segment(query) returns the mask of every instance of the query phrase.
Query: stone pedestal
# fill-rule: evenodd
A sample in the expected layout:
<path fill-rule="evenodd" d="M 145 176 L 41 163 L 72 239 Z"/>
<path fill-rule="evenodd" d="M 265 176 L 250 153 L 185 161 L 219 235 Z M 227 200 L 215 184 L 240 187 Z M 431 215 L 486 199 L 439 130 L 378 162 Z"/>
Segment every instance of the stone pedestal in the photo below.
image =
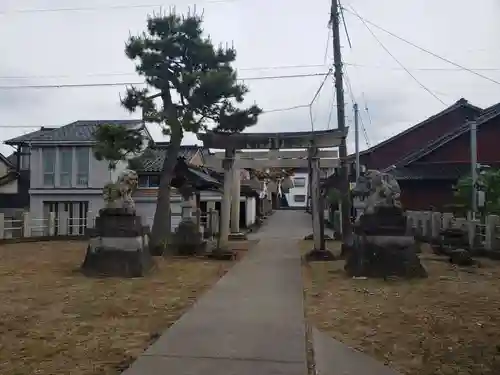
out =
<path fill-rule="evenodd" d="M 142 225 L 140 216 L 136 216 L 135 212 L 119 208 L 112 209 L 108 208 L 100 211 L 96 221 L 95 229 L 92 231 L 85 259 L 81 267 L 83 272 L 88 275 L 116 277 L 142 277 L 153 268 L 154 262 L 149 250 L 148 243 L 149 228 Z"/>
<path fill-rule="evenodd" d="M 350 277 L 365 277 L 384 278 L 393 276 L 405 278 L 418 278 L 427 277 L 427 272 L 421 264 L 417 254 L 415 239 L 406 234 L 406 217 L 401 209 L 394 207 L 376 207 L 374 214 L 363 214 L 354 228 L 354 245 L 347 254 L 345 270 Z"/>
<path fill-rule="evenodd" d="M 248 238 L 246 234 L 242 232 L 237 232 L 239 233 L 231 233 L 228 237 L 229 240 L 232 241 L 236 241 L 247 240 Z"/>

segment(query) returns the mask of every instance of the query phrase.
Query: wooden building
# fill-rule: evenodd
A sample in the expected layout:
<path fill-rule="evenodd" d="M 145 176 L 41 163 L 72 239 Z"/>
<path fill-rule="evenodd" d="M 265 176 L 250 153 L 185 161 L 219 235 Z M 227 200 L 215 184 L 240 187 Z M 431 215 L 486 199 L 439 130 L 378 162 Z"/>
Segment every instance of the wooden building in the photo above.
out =
<path fill-rule="evenodd" d="M 489 165 L 493 167 L 500 166 L 500 104 L 484 109 L 472 105 L 462 98 L 452 106 L 395 136 L 361 153 L 360 158 L 361 164 L 370 169 L 377 169 L 391 173 L 398 179 L 402 190 L 402 203 L 406 209 L 417 210 L 428 210 L 433 208 L 437 210 L 446 210 L 453 202 L 453 187 L 460 177 L 470 174 L 471 169 L 470 158 L 470 129 L 469 120 L 475 120 L 477 124 L 477 141 L 478 163 Z"/>

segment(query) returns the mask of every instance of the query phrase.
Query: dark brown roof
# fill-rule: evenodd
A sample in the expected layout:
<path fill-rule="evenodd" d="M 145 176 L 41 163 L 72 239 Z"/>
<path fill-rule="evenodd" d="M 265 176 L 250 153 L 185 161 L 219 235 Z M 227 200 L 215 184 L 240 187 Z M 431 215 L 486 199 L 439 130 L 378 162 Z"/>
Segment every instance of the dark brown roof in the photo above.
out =
<path fill-rule="evenodd" d="M 416 163 L 406 166 L 398 167 L 389 171 L 397 180 L 446 180 L 455 181 L 462 177 L 471 174 L 471 166 L 469 163 L 457 162 L 444 162 L 442 163 Z M 497 164 L 489 164 L 490 167 L 495 168 L 500 168 L 500 163 Z"/>
<path fill-rule="evenodd" d="M 468 107 L 476 110 L 479 112 L 484 111 L 479 107 L 470 104 L 466 99 L 462 98 L 455 103 L 449 107 L 438 113 L 413 126 L 379 143 L 364 151 L 360 152 L 360 155 L 368 154 L 374 151 L 380 147 L 395 141 L 402 136 L 411 132 L 430 122 L 451 112 L 461 107 Z M 350 158 L 354 157 L 354 154 L 352 154 L 347 157 Z"/>
<path fill-rule="evenodd" d="M 417 161 L 426 155 L 434 151 L 455 139 L 464 134 L 470 131 L 470 123 L 468 122 L 457 128 L 439 138 L 430 142 L 423 147 L 399 160 L 395 165 L 397 167 L 407 166 Z M 500 115 L 500 104 L 489 108 L 483 112 L 483 114 L 475 120 L 478 128 L 492 119 Z M 390 172 L 394 167 L 389 167 L 384 171 Z"/>

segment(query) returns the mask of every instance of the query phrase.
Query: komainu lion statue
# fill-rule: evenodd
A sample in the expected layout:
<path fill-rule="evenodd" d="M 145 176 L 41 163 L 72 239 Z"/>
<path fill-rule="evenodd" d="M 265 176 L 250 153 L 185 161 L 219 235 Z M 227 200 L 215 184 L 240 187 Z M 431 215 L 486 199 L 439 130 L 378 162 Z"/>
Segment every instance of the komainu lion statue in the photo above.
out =
<path fill-rule="evenodd" d="M 129 210 L 135 210 L 135 204 L 132 198 L 132 195 L 136 188 L 138 183 L 138 176 L 136 172 L 132 170 L 125 170 L 120 173 L 116 182 L 111 182 L 105 185 L 103 189 L 103 196 L 105 203 L 105 208 L 123 208 Z"/>
<path fill-rule="evenodd" d="M 376 207 L 394 207 L 401 208 L 400 196 L 401 192 L 400 186 L 396 180 L 392 175 L 375 170 L 367 170 L 360 178 L 353 191 L 353 195 L 363 196 L 366 198 L 365 203 L 364 213 L 373 214 Z"/>

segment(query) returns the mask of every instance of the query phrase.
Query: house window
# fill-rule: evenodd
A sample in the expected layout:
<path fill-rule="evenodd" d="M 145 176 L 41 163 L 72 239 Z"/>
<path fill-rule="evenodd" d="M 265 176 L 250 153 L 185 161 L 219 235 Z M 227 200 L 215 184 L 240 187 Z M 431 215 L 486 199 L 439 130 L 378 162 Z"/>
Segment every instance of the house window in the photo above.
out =
<path fill-rule="evenodd" d="M 89 167 L 90 161 L 89 152 L 89 148 L 81 147 L 76 148 L 75 154 L 76 156 L 76 185 L 86 187 L 88 186 L 89 174 Z"/>
<path fill-rule="evenodd" d="M 153 187 L 155 188 L 159 187 L 160 181 L 160 176 L 156 175 L 152 175 L 154 176 L 149 176 L 149 187 Z"/>
<path fill-rule="evenodd" d="M 138 186 L 141 188 L 155 188 L 159 187 L 160 177 L 161 176 L 155 175 L 140 175 L 138 181 Z"/>
<path fill-rule="evenodd" d="M 72 175 L 73 155 L 72 148 L 62 148 L 59 152 L 59 163 L 60 167 L 59 176 L 59 182 L 60 186 L 65 187 L 70 187 L 72 180 Z"/>
<path fill-rule="evenodd" d="M 138 187 L 143 188 L 144 188 L 148 187 L 148 183 L 149 179 L 147 178 L 150 176 L 144 175 L 140 175 L 138 178 Z"/>
<path fill-rule="evenodd" d="M 55 175 L 56 153 L 56 148 L 43 148 L 42 151 L 43 175 L 43 186 L 55 186 Z"/>
<path fill-rule="evenodd" d="M 295 195 L 293 196 L 294 202 L 301 203 L 305 202 L 306 198 L 306 196 L 304 195 Z"/>
<path fill-rule="evenodd" d="M 306 183 L 306 179 L 303 177 L 297 177 L 299 178 L 294 178 L 294 187 L 305 187 Z"/>
<path fill-rule="evenodd" d="M 30 148 L 28 147 L 21 147 L 20 154 L 20 169 L 23 170 L 29 170 L 30 166 Z"/>

